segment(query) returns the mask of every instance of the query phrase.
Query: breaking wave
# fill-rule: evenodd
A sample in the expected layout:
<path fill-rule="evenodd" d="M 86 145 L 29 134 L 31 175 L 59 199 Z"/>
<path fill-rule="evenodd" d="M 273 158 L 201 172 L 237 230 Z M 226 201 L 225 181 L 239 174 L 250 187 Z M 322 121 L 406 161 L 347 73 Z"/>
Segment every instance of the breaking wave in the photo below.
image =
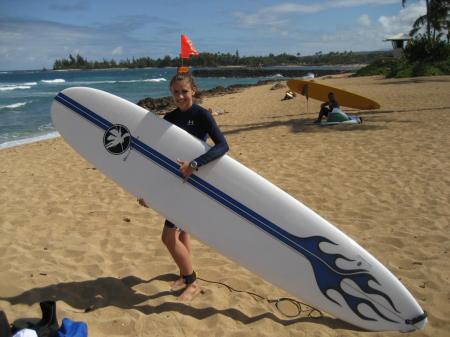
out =
<path fill-rule="evenodd" d="M 9 109 L 11 110 L 19 108 L 24 106 L 28 103 L 26 102 L 21 102 L 17 103 L 6 105 L 1 106 L 0 104 L 0 110 Z"/>

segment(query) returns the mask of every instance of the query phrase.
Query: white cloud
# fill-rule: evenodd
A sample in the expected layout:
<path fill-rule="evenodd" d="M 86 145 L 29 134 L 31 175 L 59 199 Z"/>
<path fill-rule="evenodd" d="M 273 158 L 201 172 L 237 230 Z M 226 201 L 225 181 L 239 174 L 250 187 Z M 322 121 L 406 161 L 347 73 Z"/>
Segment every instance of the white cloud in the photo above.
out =
<path fill-rule="evenodd" d="M 112 55 L 116 56 L 118 55 L 122 55 L 123 53 L 123 47 L 121 46 L 116 47 L 112 52 Z"/>
<path fill-rule="evenodd" d="M 350 7 L 373 6 L 379 6 L 393 4 L 401 5 L 400 0 L 336 0 L 332 1 L 323 1 L 319 3 L 301 4 L 287 2 L 276 5 L 261 8 L 251 13 L 247 13 L 240 11 L 232 14 L 237 21 L 238 25 L 244 28 L 269 30 L 276 33 L 284 34 L 292 28 L 294 20 L 298 20 L 298 15 L 303 14 L 307 15 L 322 12 L 329 11 L 338 8 Z M 370 26 L 371 22 L 369 16 L 365 14 L 358 18 L 358 23 L 363 26 Z"/>
<path fill-rule="evenodd" d="M 270 27 L 276 31 L 285 32 L 285 29 L 281 28 L 289 23 L 288 19 L 282 17 L 294 14 L 302 14 L 315 13 L 323 10 L 323 6 L 317 4 L 309 5 L 305 5 L 289 3 L 285 3 L 277 5 L 261 8 L 254 13 L 248 14 L 241 12 L 234 12 L 232 15 L 238 20 L 238 24 L 243 27 L 252 28 L 261 26 L 266 27 Z"/>
<path fill-rule="evenodd" d="M 426 7 L 425 2 L 416 2 L 406 7 L 401 9 L 398 15 L 387 17 L 389 16 L 381 16 L 378 20 L 385 34 L 407 33 L 411 30 L 413 22 L 419 17 L 426 13 Z"/>
<path fill-rule="evenodd" d="M 235 13 L 235 17 L 242 27 L 254 30 L 254 34 L 263 34 L 267 37 L 267 41 L 273 41 L 274 36 L 268 37 L 268 32 L 272 32 L 277 38 L 276 44 L 287 48 L 286 32 L 289 31 L 290 44 L 298 51 L 300 45 L 302 54 L 310 54 L 320 50 L 324 52 L 350 50 L 356 51 L 389 49 L 390 45 L 383 41 L 387 35 L 403 32 L 408 33 L 412 26 L 412 22 L 425 13 L 425 1 L 409 1 L 404 9 L 400 0 L 336 0 L 332 1 L 314 2 L 310 5 L 303 5 L 291 3 L 283 3 L 275 6 L 263 7 L 252 12 L 242 13 L 244 12 Z M 302 14 L 307 15 L 322 12 L 327 12 L 331 13 L 339 8 L 384 6 L 392 4 L 398 6 L 397 14 L 390 16 L 382 16 L 378 18 L 365 14 L 355 17 L 354 25 L 350 22 L 331 27 L 324 27 L 318 24 L 316 29 L 299 24 Z"/>
<path fill-rule="evenodd" d="M 278 17 L 282 15 L 303 14 L 310 14 L 325 11 L 333 8 L 346 7 L 358 7 L 370 5 L 400 4 L 400 0 L 335 0 L 333 1 L 324 1 L 320 3 L 304 4 L 291 3 L 287 2 L 272 6 L 264 7 L 251 14 L 247 14 L 242 12 L 235 12 L 233 15 L 240 20 L 240 23 L 245 26 L 253 26 L 266 24 L 268 21 L 275 22 L 280 21 L 285 22 Z"/>
<path fill-rule="evenodd" d="M 327 48 L 324 52 L 333 51 L 341 51 L 345 50 L 350 51 L 358 51 L 379 50 L 387 47 L 383 41 L 383 35 L 379 32 L 375 30 L 364 27 L 356 30 L 342 29 L 334 32 L 321 34 L 319 38 L 323 45 Z"/>
<path fill-rule="evenodd" d="M 320 11 L 323 10 L 324 6 L 319 4 L 315 4 L 307 5 L 288 3 L 283 3 L 285 4 L 281 4 L 265 8 L 260 11 L 278 13 L 282 14 L 289 13 L 315 13 Z"/>
<path fill-rule="evenodd" d="M 21 62 L 20 67 L 26 69 L 37 69 L 43 67 L 51 67 L 56 59 L 67 58 L 68 54 L 76 55 L 77 53 L 89 59 L 102 59 L 105 55 L 105 50 L 111 50 L 113 46 L 121 46 L 113 50 L 114 55 L 118 55 L 126 49 L 135 55 L 143 54 L 138 49 L 142 42 L 127 36 L 116 34 L 111 34 L 103 29 L 99 29 L 61 24 L 53 22 L 33 20 L 10 19 L 0 18 L 0 39 L 2 47 L 0 50 L 0 69 L 17 69 L 17 61 Z M 26 48 L 26 54 L 35 56 L 33 60 L 25 57 L 23 49 Z"/>
<path fill-rule="evenodd" d="M 375 5 L 401 4 L 399 0 L 334 0 L 336 1 L 332 1 L 328 2 L 328 6 L 337 7 L 354 7 L 358 6 Z"/>
<path fill-rule="evenodd" d="M 368 50 L 387 49 L 391 47 L 384 40 L 387 35 L 402 33 L 407 33 L 411 30 L 412 24 L 419 16 L 425 14 L 426 10 L 424 3 L 411 3 L 413 4 L 399 10 L 398 14 L 391 16 L 381 16 L 376 22 L 371 22 L 370 18 L 365 14 L 360 16 L 357 20 L 360 26 L 348 27 L 341 27 L 333 33 L 323 33 L 319 34 L 320 40 L 327 45 L 327 51 L 334 50 L 342 50 L 343 47 L 346 50 Z"/>
<path fill-rule="evenodd" d="M 286 19 L 281 19 L 280 16 L 284 16 L 296 14 L 309 14 L 321 12 L 334 8 L 349 7 L 358 7 L 370 5 L 379 6 L 379 5 L 398 4 L 400 5 L 400 0 L 335 0 L 333 1 L 326 1 L 319 3 L 314 3 L 306 5 L 305 4 L 289 3 L 282 3 L 277 5 L 265 7 L 262 8 L 253 13 L 247 14 L 243 12 L 236 12 L 232 14 L 239 20 L 239 23 L 243 26 L 250 27 L 269 24 L 278 25 L 287 21 Z"/>
<path fill-rule="evenodd" d="M 357 22 L 362 26 L 368 27 L 372 24 L 371 23 L 370 17 L 366 14 L 364 14 L 359 17 L 358 16 Z"/>

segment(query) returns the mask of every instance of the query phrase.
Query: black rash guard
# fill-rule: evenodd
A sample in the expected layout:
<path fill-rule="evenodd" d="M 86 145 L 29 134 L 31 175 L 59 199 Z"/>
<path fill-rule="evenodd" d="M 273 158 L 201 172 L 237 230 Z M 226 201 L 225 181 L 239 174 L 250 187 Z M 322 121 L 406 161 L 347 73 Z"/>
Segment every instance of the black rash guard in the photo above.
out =
<path fill-rule="evenodd" d="M 214 143 L 214 146 L 210 148 L 207 152 L 195 159 L 199 167 L 204 165 L 224 155 L 229 149 L 227 142 L 216 123 L 210 112 L 197 104 L 193 104 L 192 107 L 185 111 L 182 111 L 178 108 L 168 113 L 164 117 L 164 119 L 173 124 L 183 129 L 197 138 L 206 142 L 208 135 Z"/>

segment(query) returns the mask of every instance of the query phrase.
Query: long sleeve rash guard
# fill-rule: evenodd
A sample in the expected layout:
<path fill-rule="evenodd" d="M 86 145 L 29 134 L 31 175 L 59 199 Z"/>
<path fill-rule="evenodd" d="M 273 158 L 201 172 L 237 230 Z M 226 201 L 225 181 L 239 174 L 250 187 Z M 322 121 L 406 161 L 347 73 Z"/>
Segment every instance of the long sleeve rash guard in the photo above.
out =
<path fill-rule="evenodd" d="M 229 149 L 226 139 L 220 130 L 210 112 L 197 104 L 193 104 L 191 108 L 185 111 L 182 111 L 178 108 L 168 113 L 164 117 L 164 119 L 183 129 L 192 135 L 206 142 L 208 136 L 211 138 L 214 144 L 207 152 L 195 159 L 199 167 L 204 165 L 224 155 Z"/>

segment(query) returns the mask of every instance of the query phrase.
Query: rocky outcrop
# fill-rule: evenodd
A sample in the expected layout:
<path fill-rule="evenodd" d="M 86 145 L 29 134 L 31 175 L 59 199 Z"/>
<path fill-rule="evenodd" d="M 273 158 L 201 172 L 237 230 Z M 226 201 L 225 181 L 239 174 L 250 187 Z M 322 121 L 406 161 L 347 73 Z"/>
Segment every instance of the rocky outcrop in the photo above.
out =
<path fill-rule="evenodd" d="M 196 95 L 197 102 L 201 103 L 203 98 L 215 96 L 220 96 L 232 93 L 238 92 L 245 88 L 257 85 L 261 85 L 279 82 L 275 80 L 263 80 L 265 81 L 260 81 L 255 84 L 239 84 L 228 86 L 229 87 L 218 86 L 211 89 L 200 91 Z M 164 96 L 166 97 L 154 98 L 148 97 L 141 100 L 136 104 L 154 113 L 159 114 L 164 114 L 176 108 L 174 104 L 171 96 Z"/>
<path fill-rule="evenodd" d="M 165 113 L 175 109 L 175 106 L 173 102 L 172 97 L 168 96 L 165 97 L 155 98 L 148 97 L 141 100 L 137 102 L 137 106 L 138 105 L 154 113 L 159 114 L 165 114 Z"/>

